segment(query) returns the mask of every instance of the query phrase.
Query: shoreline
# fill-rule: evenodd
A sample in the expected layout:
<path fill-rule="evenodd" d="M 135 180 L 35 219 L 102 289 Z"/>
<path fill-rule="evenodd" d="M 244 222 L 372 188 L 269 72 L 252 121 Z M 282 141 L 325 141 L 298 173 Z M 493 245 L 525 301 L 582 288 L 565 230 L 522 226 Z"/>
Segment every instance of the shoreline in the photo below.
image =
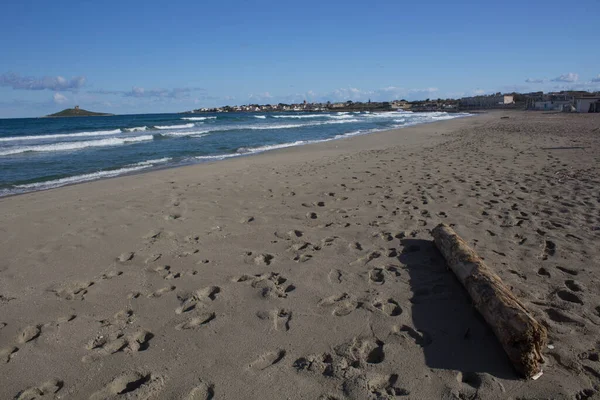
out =
<path fill-rule="evenodd" d="M 94 182 L 128 176 L 149 173 L 174 168 L 180 168 L 209 163 L 214 163 L 236 158 L 256 156 L 265 153 L 282 150 L 290 148 L 307 146 L 353 138 L 360 136 L 365 136 L 387 132 L 407 129 L 422 125 L 441 123 L 463 118 L 470 118 L 482 114 L 477 112 L 449 120 L 426 122 L 406 126 L 393 129 L 387 129 L 372 131 L 368 131 L 345 137 L 333 138 L 317 140 L 306 143 L 295 145 L 291 144 L 282 148 L 270 149 L 253 153 L 243 154 L 245 153 L 236 154 L 214 155 L 209 157 L 215 157 L 215 161 L 207 160 L 192 161 L 197 157 L 192 157 L 187 160 L 180 160 L 176 165 L 158 165 L 140 169 L 139 171 L 128 172 L 109 177 L 102 177 L 79 182 L 69 183 L 63 185 L 47 188 L 30 190 L 17 193 L 13 193 L 0 196 L 0 201 L 5 198 L 27 194 L 57 189 L 64 187 Z M 105 172 L 109 172 L 114 170 L 104 170 L 91 173 Z M 44 180 L 39 182 L 32 182 L 32 184 L 40 183 L 44 183 Z M 115 170 L 116 171 L 126 168 L 125 166 Z M 70 176 L 61 179 L 72 178 Z M 286 142 L 281 145 L 286 145 Z M 219 159 L 216 158 L 223 157 Z"/>

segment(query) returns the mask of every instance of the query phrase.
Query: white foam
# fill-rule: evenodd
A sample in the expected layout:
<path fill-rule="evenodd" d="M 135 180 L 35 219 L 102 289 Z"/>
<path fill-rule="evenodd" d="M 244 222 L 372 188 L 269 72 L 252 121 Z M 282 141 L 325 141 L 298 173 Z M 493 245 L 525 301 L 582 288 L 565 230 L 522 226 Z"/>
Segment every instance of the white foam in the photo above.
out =
<path fill-rule="evenodd" d="M 258 125 L 242 126 L 236 127 L 234 126 L 227 129 L 246 130 L 244 129 L 255 130 L 262 130 L 283 129 L 287 129 L 307 127 L 311 127 L 323 125 L 334 124 L 341 124 L 359 122 L 361 121 L 358 119 L 348 119 L 344 118 L 344 119 L 319 122 L 308 123 L 300 124 L 283 124 L 275 125 L 271 124 L 267 125 Z"/>
<path fill-rule="evenodd" d="M 352 118 L 345 118 L 337 120 L 329 121 L 328 121 L 316 124 L 315 125 L 335 124 L 342 124 L 349 123 L 362 122 L 358 119 Z"/>
<path fill-rule="evenodd" d="M 173 159 L 170 157 L 166 157 L 160 159 L 148 160 L 132 164 L 127 167 L 144 166 L 151 166 L 157 164 L 165 163 Z"/>
<path fill-rule="evenodd" d="M 29 152 L 50 152 L 59 151 L 76 150 L 91 147 L 115 146 L 129 143 L 153 140 L 153 135 L 144 135 L 144 136 L 121 138 L 114 138 L 86 141 L 70 142 L 66 142 L 43 145 L 19 147 L 9 149 L 4 151 L 0 151 L 0 156 L 4 156 Z"/>
<path fill-rule="evenodd" d="M 329 118 L 336 119 L 348 119 L 355 118 L 355 115 L 349 115 L 347 112 L 346 114 L 334 115 L 328 115 Z"/>
<path fill-rule="evenodd" d="M 218 117 L 214 116 L 211 116 L 207 117 L 185 117 L 181 118 L 182 120 L 195 121 L 203 121 L 209 119 L 215 119 Z"/>
<path fill-rule="evenodd" d="M 310 141 L 295 141 L 297 142 L 284 143 L 280 144 L 268 145 L 256 147 L 241 147 L 236 150 L 237 153 L 244 154 L 255 153 L 284 148 L 298 146 L 304 144 L 306 144 Z"/>
<path fill-rule="evenodd" d="M 306 126 L 310 126 L 313 124 L 283 124 L 279 125 L 264 125 L 246 126 L 242 126 L 236 127 L 234 126 L 230 128 L 231 130 L 235 129 L 236 130 L 247 130 L 245 129 L 254 130 L 262 130 L 281 129 L 285 129 L 298 128 Z"/>
<path fill-rule="evenodd" d="M 222 160 L 228 158 L 237 157 L 243 155 L 241 154 L 225 154 L 223 155 L 216 155 L 198 156 L 194 157 L 194 159 L 203 160 Z"/>
<path fill-rule="evenodd" d="M 191 128 L 195 126 L 195 124 L 193 123 L 188 123 L 190 124 L 175 125 L 155 126 L 156 129 L 165 130 L 176 129 L 180 129 Z"/>
<path fill-rule="evenodd" d="M 19 185 L 16 185 L 15 188 L 20 189 L 48 189 L 63 186 L 69 184 L 79 183 L 94 180 L 101 178 L 113 177 L 115 176 L 140 170 L 151 167 L 149 165 L 142 165 L 134 167 L 128 167 L 115 170 L 105 171 L 101 171 L 93 173 L 74 176 L 59 179 L 50 181 Z"/>
<path fill-rule="evenodd" d="M 333 139 L 324 139 L 322 140 L 300 141 L 278 144 L 261 146 L 257 147 L 241 147 L 236 150 L 236 153 L 230 154 L 200 156 L 198 156 L 193 158 L 200 160 L 219 160 L 253 154 L 259 153 L 271 150 L 279 149 L 298 146 L 306 144 L 328 141 Z"/>
<path fill-rule="evenodd" d="M 401 116 L 404 116 L 408 114 L 413 114 L 409 112 L 396 112 L 392 111 L 390 112 L 380 112 L 364 114 L 363 117 L 368 118 L 397 118 Z"/>
<path fill-rule="evenodd" d="M 266 119 L 266 116 L 262 115 L 255 115 L 254 117 L 258 119 Z"/>
<path fill-rule="evenodd" d="M 84 137 L 88 137 L 109 135 L 113 135 L 117 134 L 122 133 L 120 129 L 113 129 L 115 130 L 96 131 L 84 132 L 80 132 L 65 134 L 35 135 L 37 136 L 16 136 L 12 137 L 0 138 L 0 142 L 18 141 L 31 140 L 37 140 L 58 139 L 65 138 Z"/>
<path fill-rule="evenodd" d="M 315 118 L 321 118 L 330 116 L 327 114 L 307 114 L 305 115 L 283 115 L 273 116 L 273 118 L 289 118 L 296 119 Z"/>
<path fill-rule="evenodd" d="M 140 126 L 142 127 L 125 128 L 121 129 L 125 132 L 131 132 L 144 131 L 148 128 L 145 126 Z"/>
<path fill-rule="evenodd" d="M 194 131 L 177 131 L 161 132 L 160 135 L 161 136 L 179 137 L 184 136 L 194 136 L 198 135 L 198 137 L 203 136 L 207 133 L 211 131 L 209 130 L 196 130 Z"/>

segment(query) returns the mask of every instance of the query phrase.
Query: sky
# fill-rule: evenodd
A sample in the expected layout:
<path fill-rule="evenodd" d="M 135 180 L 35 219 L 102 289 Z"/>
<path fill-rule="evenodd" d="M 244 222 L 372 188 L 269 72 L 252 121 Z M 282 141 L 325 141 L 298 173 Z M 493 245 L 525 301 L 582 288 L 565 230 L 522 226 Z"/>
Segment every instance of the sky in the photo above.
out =
<path fill-rule="evenodd" d="M 83 109 L 120 114 L 185 111 L 202 107 L 258 103 L 344 101 L 443 98 L 511 91 L 600 90 L 600 46 L 597 28 L 600 18 L 600 0 L 558 1 L 426 1 L 286 1 L 174 1 L 158 6 L 152 1 L 19 1 L 6 1 L 0 8 L 0 118 L 36 117 L 78 105 Z"/>

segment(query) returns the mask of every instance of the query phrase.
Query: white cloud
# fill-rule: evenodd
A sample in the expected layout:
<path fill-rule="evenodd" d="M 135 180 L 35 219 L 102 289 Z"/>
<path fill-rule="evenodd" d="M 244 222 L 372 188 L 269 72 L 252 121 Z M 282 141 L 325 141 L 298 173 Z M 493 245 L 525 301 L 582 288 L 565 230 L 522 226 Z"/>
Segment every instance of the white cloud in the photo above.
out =
<path fill-rule="evenodd" d="M 63 104 L 68 101 L 67 97 L 60 93 L 56 92 L 55 94 L 54 92 L 53 99 L 54 103 L 59 104 Z"/>
<path fill-rule="evenodd" d="M 80 76 L 67 79 L 61 76 L 49 77 L 51 76 L 39 77 L 24 77 L 14 73 L 8 73 L 0 75 L 0 86 L 10 87 L 16 90 L 51 90 L 56 91 L 63 90 L 75 90 L 81 87 L 85 84 L 85 77 Z"/>
<path fill-rule="evenodd" d="M 166 89 L 148 89 L 141 87 L 134 86 L 130 91 L 112 90 L 103 90 L 87 91 L 91 94 L 110 95 L 119 95 L 125 97 L 141 98 L 176 99 L 186 99 L 191 98 L 191 93 L 197 91 L 204 92 L 204 89 L 195 87 Z"/>
<path fill-rule="evenodd" d="M 254 104 L 255 103 L 259 103 L 270 102 L 273 98 L 273 97 L 270 92 L 266 92 L 253 94 L 248 95 L 248 100 Z"/>
<path fill-rule="evenodd" d="M 574 73 L 566 73 L 568 74 L 563 74 L 556 78 L 552 79 L 552 81 L 557 82 L 569 82 L 569 83 L 577 81 L 579 77 L 578 74 Z"/>
<path fill-rule="evenodd" d="M 596 83 L 600 83 L 600 73 L 598 76 L 591 79 L 592 82 Z"/>
<path fill-rule="evenodd" d="M 524 81 L 527 83 L 534 83 L 538 84 L 545 83 L 549 80 L 546 79 L 538 78 L 528 78 Z"/>

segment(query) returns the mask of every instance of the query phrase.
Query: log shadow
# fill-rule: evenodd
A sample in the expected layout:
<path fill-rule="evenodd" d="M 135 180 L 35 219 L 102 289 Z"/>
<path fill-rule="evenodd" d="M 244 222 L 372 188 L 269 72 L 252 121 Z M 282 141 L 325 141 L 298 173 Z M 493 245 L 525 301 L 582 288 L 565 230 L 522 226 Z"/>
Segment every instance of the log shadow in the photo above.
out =
<path fill-rule="evenodd" d="M 466 291 L 447 265 L 445 260 L 432 241 L 413 239 L 402 239 L 403 251 L 399 258 L 409 274 L 412 293 L 411 303 L 414 328 L 410 327 L 402 327 L 406 334 L 414 339 L 423 349 L 426 365 L 431 368 L 462 371 L 464 373 L 487 373 L 502 379 L 519 379 L 511 363 L 493 332 L 479 313 L 474 308 Z"/>

